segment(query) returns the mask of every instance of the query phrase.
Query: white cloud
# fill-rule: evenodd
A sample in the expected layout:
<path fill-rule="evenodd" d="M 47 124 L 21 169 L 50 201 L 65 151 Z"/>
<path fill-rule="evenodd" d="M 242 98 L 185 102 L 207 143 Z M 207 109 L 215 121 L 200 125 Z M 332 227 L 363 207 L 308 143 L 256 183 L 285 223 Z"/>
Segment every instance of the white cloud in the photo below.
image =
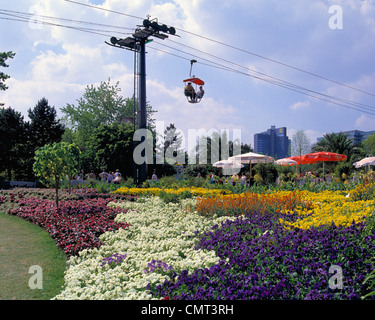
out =
<path fill-rule="evenodd" d="M 102 80 L 108 77 L 107 72 L 112 71 L 119 75 L 119 72 L 113 68 L 114 64 L 110 62 L 106 65 L 103 52 L 103 46 L 94 47 L 82 46 L 75 44 L 64 44 L 62 47 L 64 51 L 63 53 L 56 53 L 51 50 L 47 50 L 35 57 L 31 64 L 32 68 L 32 78 L 36 80 L 55 80 L 67 82 L 90 83 L 98 81 L 97 78 Z M 119 70 L 126 70 L 125 66 L 122 68 L 118 67 Z"/>
<path fill-rule="evenodd" d="M 324 134 L 325 133 L 318 132 L 314 130 L 310 129 L 308 129 L 304 131 L 307 136 L 310 140 L 311 143 L 314 144 L 316 143 L 318 138 L 322 137 Z"/>
<path fill-rule="evenodd" d="M 370 118 L 367 116 L 363 114 L 360 117 L 355 120 L 355 127 L 359 130 L 367 131 L 371 131 L 375 129 L 375 120 L 374 118 Z"/>
<path fill-rule="evenodd" d="M 27 81 L 20 81 L 14 78 L 8 79 L 9 88 L 0 99 L 1 102 L 5 104 L 6 107 L 12 107 L 22 114 L 27 121 L 27 110 L 34 107 L 41 98 L 45 97 L 51 106 L 55 106 L 58 116 L 61 117 L 62 115 L 58 108 L 65 106 L 67 102 L 74 104 L 84 91 L 85 86 L 78 84 L 69 84 L 64 82 L 54 81 L 46 81 L 42 80 L 38 81 L 33 80 Z"/>
<path fill-rule="evenodd" d="M 289 109 L 294 110 L 299 110 L 308 108 L 310 106 L 310 102 L 308 101 L 300 101 L 293 104 L 294 105 L 289 106 Z"/>

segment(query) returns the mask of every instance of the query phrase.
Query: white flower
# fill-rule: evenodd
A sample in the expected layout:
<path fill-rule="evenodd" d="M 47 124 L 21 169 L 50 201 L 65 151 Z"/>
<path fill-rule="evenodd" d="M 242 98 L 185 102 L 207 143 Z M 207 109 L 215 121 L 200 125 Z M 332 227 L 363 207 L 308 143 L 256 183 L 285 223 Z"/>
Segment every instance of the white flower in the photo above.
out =
<path fill-rule="evenodd" d="M 100 239 L 103 243 L 101 247 L 90 250 L 84 250 L 76 257 L 70 258 L 65 276 L 65 289 L 54 299 L 152 299 L 151 295 L 147 293 L 146 286 L 150 283 L 155 286 L 170 278 L 161 270 L 157 269 L 152 272 L 144 272 L 151 260 L 160 260 L 173 267 L 177 275 L 184 269 L 192 272 L 198 268 L 205 268 L 218 263 L 219 259 L 214 251 L 200 250 L 194 250 L 197 237 L 194 232 L 198 230 L 202 232 L 208 230 L 212 227 L 230 218 L 224 217 L 209 219 L 201 216 L 194 212 L 187 212 L 184 206 L 163 203 L 158 197 L 154 197 L 135 202 L 110 203 L 109 206 L 121 208 L 128 211 L 118 215 L 114 221 L 119 222 L 125 222 L 131 224 L 128 228 L 103 234 Z M 126 259 L 114 268 L 108 266 L 100 267 L 101 260 L 117 252 L 127 255 Z M 193 204 L 194 199 L 188 199 L 184 204 Z"/>

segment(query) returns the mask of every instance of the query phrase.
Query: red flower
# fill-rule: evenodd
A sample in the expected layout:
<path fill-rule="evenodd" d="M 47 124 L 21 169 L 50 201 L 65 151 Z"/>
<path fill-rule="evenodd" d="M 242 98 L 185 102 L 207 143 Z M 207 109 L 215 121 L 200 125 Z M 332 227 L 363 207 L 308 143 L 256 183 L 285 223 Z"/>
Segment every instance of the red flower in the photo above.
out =
<path fill-rule="evenodd" d="M 67 256 L 76 255 L 82 250 L 100 246 L 102 244 L 98 236 L 108 231 L 115 231 L 121 228 L 127 228 L 129 225 L 125 223 L 117 223 L 113 220 L 121 211 L 118 209 L 106 206 L 112 200 L 111 198 L 101 199 L 103 198 L 79 200 L 61 201 L 61 205 L 59 209 L 52 205 L 52 201 L 33 198 L 25 199 L 19 199 L 19 207 L 11 212 L 12 213 L 45 229 L 55 241 L 57 246 L 63 250 Z"/>

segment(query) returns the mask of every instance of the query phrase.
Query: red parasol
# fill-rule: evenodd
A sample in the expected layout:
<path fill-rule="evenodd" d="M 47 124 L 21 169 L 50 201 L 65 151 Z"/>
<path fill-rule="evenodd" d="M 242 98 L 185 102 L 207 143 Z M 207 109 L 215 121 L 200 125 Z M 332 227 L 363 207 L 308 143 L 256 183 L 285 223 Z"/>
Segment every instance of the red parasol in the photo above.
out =
<path fill-rule="evenodd" d="M 322 161 L 323 163 L 323 177 L 324 175 L 324 162 L 329 161 L 343 161 L 347 159 L 347 156 L 346 156 L 342 154 L 335 153 L 322 151 L 323 152 L 317 152 L 308 154 L 301 156 L 303 162 L 304 160 L 306 164 L 307 163 L 314 163 Z"/>
<path fill-rule="evenodd" d="M 298 165 L 302 164 L 306 164 L 315 163 L 319 161 L 315 161 L 312 159 L 304 159 L 303 156 L 294 156 L 286 158 L 289 159 L 296 161 Z"/>
<path fill-rule="evenodd" d="M 317 152 L 308 154 L 301 156 L 302 159 L 306 161 L 314 160 L 315 161 L 342 161 L 347 159 L 347 155 L 346 157 L 345 155 L 336 153 L 328 152 L 322 151 L 324 152 Z"/>

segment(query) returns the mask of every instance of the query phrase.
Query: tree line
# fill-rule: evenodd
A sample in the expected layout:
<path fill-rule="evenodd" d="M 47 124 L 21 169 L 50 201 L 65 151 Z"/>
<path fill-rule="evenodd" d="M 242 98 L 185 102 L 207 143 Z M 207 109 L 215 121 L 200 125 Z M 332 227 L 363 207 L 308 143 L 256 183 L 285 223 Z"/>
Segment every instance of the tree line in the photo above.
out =
<path fill-rule="evenodd" d="M 78 100 L 78 106 L 69 105 L 61 109 L 65 117 L 58 118 L 55 107 L 50 105 L 45 97 L 39 100 L 34 108 L 29 108 L 27 116 L 31 120 L 26 121 L 21 113 L 10 107 L 0 109 L 0 175 L 3 180 L 11 180 L 32 181 L 36 179 L 33 169 L 34 159 L 36 151 L 46 145 L 61 142 L 65 142 L 76 145 L 80 150 L 78 169 L 88 173 L 94 171 L 98 174 L 102 169 L 113 170 L 118 169 L 126 175 L 132 176 L 132 159 L 134 123 L 122 123 L 121 119 L 129 115 L 133 108 L 132 99 L 125 99 L 118 94 L 118 84 L 112 86 L 109 82 L 102 82 L 98 88 L 88 86 L 82 98 Z M 152 120 L 150 124 L 152 129 Z"/>
<path fill-rule="evenodd" d="M 23 115 L 10 107 L 0 109 L 0 180 L 14 180 L 33 181 L 37 178 L 33 169 L 36 151 L 45 146 L 60 142 L 65 142 L 78 147 L 80 156 L 77 160 L 77 167 L 86 173 L 93 172 L 97 174 L 103 169 L 114 171 L 118 168 L 124 176 L 133 176 L 133 135 L 138 125 L 137 120 L 138 105 L 134 98 L 124 98 L 121 94 L 121 90 L 118 82 L 114 84 L 109 80 L 101 82 L 97 87 L 91 85 L 87 86 L 83 95 L 78 99 L 76 104 L 68 104 L 60 109 L 64 117 L 58 119 L 55 107 L 50 105 L 45 97 L 39 100 L 35 106 L 27 110 L 29 121 L 25 120 Z M 292 155 L 299 155 L 317 151 L 329 151 L 347 155 L 349 161 L 338 164 L 346 174 L 353 171 L 352 163 L 367 155 L 375 155 L 375 135 L 370 137 L 360 145 L 356 145 L 343 133 L 326 134 L 320 141 L 315 144 L 310 143 L 303 130 L 299 130 L 293 137 L 291 146 Z M 165 128 L 163 139 L 163 145 L 157 145 L 157 135 L 154 116 L 156 111 L 147 102 L 147 117 L 148 129 L 152 132 L 154 143 L 154 156 L 158 153 L 168 151 L 169 156 L 179 154 L 185 159 L 185 164 L 190 156 L 181 146 L 182 141 L 179 131 L 172 122 Z M 187 166 L 186 171 L 192 175 L 199 173 L 205 175 L 210 172 L 220 170 L 212 167 L 212 163 L 220 159 L 211 159 L 213 149 L 224 145 L 229 146 L 228 157 L 233 155 L 234 147 L 238 141 L 229 141 L 228 137 L 225 132 L 222 134 L 216 133 L 204 138 L 206 143 L 189 152 L 198 158 L 203 154 L 207 157 L 207 166 L 193 165 Z M 164 154 L 167 161 L 163 164 L 151 165 L 149 169 L 150 175 L 155 170 L 159 176 L 175 174 L 175 167 L 168 162 L 168 154 Z M 12 59 L 15 55 L 12 51 L 0 53 L 0 67 L 7 68 L 6 59 Z M 5 82 L 10 76 L 0 71 L 0 90 L 7 90 Z M 241 144 L 240 149 L 242 153 L 253 151 L 250 145 Z M 217 150 L 216 154 L 222 154 L 222 150 Z"/>

